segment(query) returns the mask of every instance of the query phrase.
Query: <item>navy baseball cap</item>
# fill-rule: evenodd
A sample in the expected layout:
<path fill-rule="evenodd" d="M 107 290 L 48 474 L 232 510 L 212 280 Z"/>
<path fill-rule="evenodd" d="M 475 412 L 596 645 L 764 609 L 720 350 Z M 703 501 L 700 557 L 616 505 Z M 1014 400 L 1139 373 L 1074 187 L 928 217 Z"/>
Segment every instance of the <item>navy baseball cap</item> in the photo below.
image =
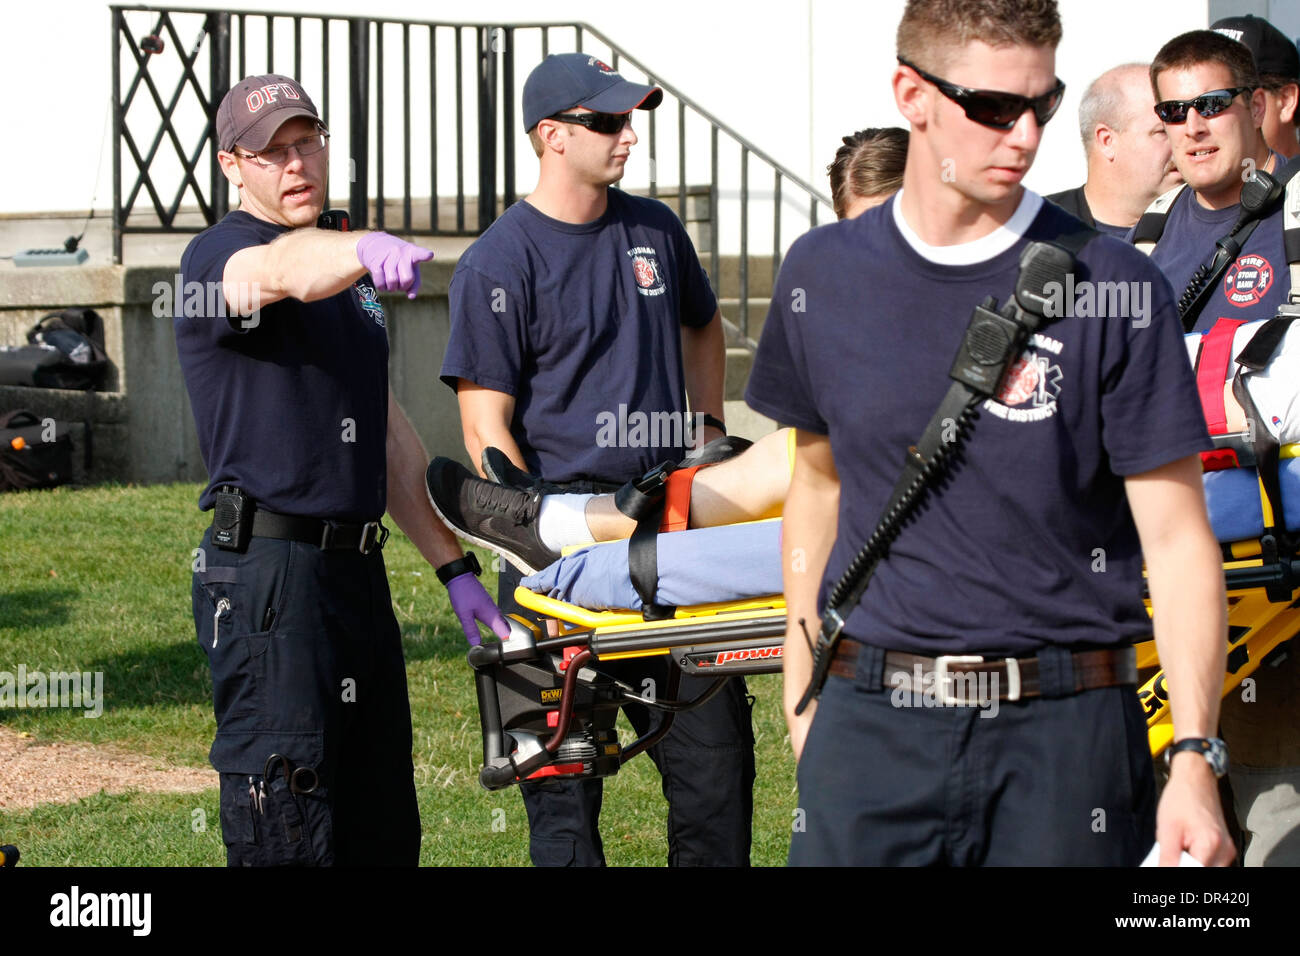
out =
<path fill-rule="evenodd" d="M 218 150 L 230 151 L 237 144 L 253 152 L 264 149 L 284 122 L 299 116 L 309 117 L 321 123 L 315 106 L 304 90 L 295 80 L 283 75 L 270 74 L 247 77 L 233 86 L 224 96 L 218 109 L 216 126 Z"/>
<path fill-rule="evenodd" d="M 541 119 L 581 106 L 596 112 L 626 113 L 636 108 L 654 109 L 662 102 L 663 92 L 658 87 L 630 82 L 606 63 L 585 53 L 550 54 L 528 76 L 523 89 L 523 118 L 525 131 L 531 131 Z"/>
<path fill-rule="evenodd" d="M 1300 79 L 1300 52 L 1295 44 L 1283 33 L 1266 20 L 1252 15 L 1223 18 L 1213 23 L 1210 29 L 1245 45 L 1252 53 L 1259 73 L 1284 76 L 1292 80 Z"/>

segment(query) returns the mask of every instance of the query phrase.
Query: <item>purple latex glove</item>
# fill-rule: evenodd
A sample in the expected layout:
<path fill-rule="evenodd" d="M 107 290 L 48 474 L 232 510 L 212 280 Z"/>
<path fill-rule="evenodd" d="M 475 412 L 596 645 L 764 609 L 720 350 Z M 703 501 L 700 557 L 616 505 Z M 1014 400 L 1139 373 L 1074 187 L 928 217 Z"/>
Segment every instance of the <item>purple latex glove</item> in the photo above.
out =
<path fill-rule="evenodd" d="M 509 625 L 504 615 L 492 600 L 477 577 L 470 571 L 449 580 L 446 586 L 452 606 L 462 626 L 467 641 L 472 645 L 480 645 L 481 639 L 476 620 L 485 623 L 502 641 L 509 637 Z"/>
<path fill-rule="evenodd" d="M 402 290 L 407 292 L 408 298 L 414 299 L 421 283 L 421 278 L 418 263 L 432 259 L 435 255 L 432 251 L 405 241 L 384 232 L 369 232 L 359 240 L 356 249 L 358 261 L 370 274 L 378 291 L 385 292 Z"/>

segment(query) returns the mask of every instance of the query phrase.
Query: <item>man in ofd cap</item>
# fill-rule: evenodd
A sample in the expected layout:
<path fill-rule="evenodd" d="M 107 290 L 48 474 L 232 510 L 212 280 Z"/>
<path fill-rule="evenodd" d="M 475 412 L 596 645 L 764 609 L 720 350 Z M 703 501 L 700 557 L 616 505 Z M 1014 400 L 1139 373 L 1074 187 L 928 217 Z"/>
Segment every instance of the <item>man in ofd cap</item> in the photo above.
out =
<path fill-rule="evenodd" d="M 636 109 L 654 109 L 662 99 L 661 89 L 630 82 L 594 56 L 574 53 L 548 56 L 529 76 L 523 90 L 523 125 L 541 162 L 537 188 L 525 199 L 508 209 L 461 258 L 450 286 L 451 334 L 441 378 L 457 392 L 467 450 L 473 462 L 492 446 L 555 490 L 578 492 L 540 518 L 543 535 L 570 526 L 585 528 L 584 503 L 592 492 L 612 491 L 665 460 L 677 460 L 704 440 L 723 437 L 724 341 L 715 297 L 683 225 L 664 204 L 615 189 L 637 138 L 632 126 Z M 669 804 L 669 863 L 680 865 L 748 865 L 752 808 L 753 739 L 744 683 L 736 678 L 698 710 L 678 714 L 669 735 L 652 750 Z M 536 865 L 600 865 L 605 862 L 598 827 L 601 798 L 600 780 L 563 780 L 523 786 L 530 821 L 531 857 Z M 677 445 L 628 437 L 611 442 L 599 429 L 602 419 L 635 415 L 677 423 Z M 647 696 L 664 696 L 667 663 L 651 658 L 607 668 Z M 471 506 L 470 524 L 501 520 L 500 510 L 531 506 L 524 496 L 505 487 Z M 430 470 L 430 481 L 455 498 L 468 473 L 451 467 Z M 631 704 L 624 710 L 639 733 L 655 722 L 646 707 Z M 499 601 L 509 598 L 519 575 L 504 566 Z M 687 428 L 687 398 L 693 420 L 702 415 L 703 429 Z"/>
<path fill-rule="evenodd" d="M 1300 110 L 1300 53 L 1295 44 L 1267 20 L 1250 15 L 1223 18 L 1212 24 L 1211 29 L 1241 43 L 1249 49 L 1255 61 L 1260 85 L 1265 95 L 1265 111 L 1261 127 L 1268 147 L 1288 160 L 1300 153 L 1300 144 L 1297 140 L 1297 128 Z"/>
<path fill-rule="evenodd" d="M 230 865 L 416 864 L 421 830 L 413 781 L 411 726 L 403 657 L 381 550 L 388 533 L 380 521 L 386 508 L 444 582 L 468 636 L 478 636 L 474 618 L 509 632 L 455 540 L 435 518 L 421 483 L 427 453 L 387 386 L 387 327 L 377 292 L 403 290 L 414 298 L 429 251 L 382 232 L 344 232 L 315 228 L 327 197 L 328 135 L 303 87 L 286 76 L 247 77 L 226 94 L 216 115 L 218 158 L 226 178 L 239 189 L 241 207 L 191 241 L 181 260 L 180 281 L 219 291 L 214 315 L 177 307 L 174 321 L 178 350 L 209 478 L 199 504 L 215 516 L 195 554 L 192 596 L 197 635 L 211 666 L 217 734 L 209 757 L 221 780 L 221 823 Z"/>

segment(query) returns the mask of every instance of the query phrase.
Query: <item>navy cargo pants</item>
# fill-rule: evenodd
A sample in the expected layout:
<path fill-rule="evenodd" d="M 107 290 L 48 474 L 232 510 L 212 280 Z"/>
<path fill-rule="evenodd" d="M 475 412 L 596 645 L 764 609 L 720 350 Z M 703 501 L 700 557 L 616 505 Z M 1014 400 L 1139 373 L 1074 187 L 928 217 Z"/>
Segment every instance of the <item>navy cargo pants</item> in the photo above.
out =
<path fill-rule="evenodd" d="M 220 775 L 221 824 L 229 865 L 415 865 L 418 861 L 420 826 L 413 778 L 411 721 L 399 629 L 393 613 L 382 553 L 345 550 L 324 551 L 311 544 L 253 537 L 244 555 L 214 548 L 205 532 L 193 579 L 192 596 L 197 635 L 211 668 L 217 732 L 209 758 Z M 285 757 L 293 773 L 293 787 L 278 763 L 264 776 L 271 754 Z"/>
<path fill-rule="evenodd" d="M 904 866 L 941 865 L 1038 866 L 1057 865 L 1136 866 L 1154 844 L 1154 785 L 1145 719 L 1133 686 L 1106 687 L 1063 696 L 998 703 L 998 707 L 919 707 L 913 695 L 882 684 L 883 651 L 869 648 L 858 656 L 856 678 L 830 676 L 820 698 L 798 768 L 800 804 L 795 816 L 789 860 L 791 865 Z M 1040 653 L 1055 656 L 1057 677 L 1066 680 L 1060 648 Z M 1047 693 L 1060 692 L 1048 680 Z"/>
<path fill-rule="evenodd" d="M 743 677 L 732 677 L 714 697 L 699 708 L 676 715 L 670 733 L 648 752 L 662 776 L 662 791 L 668 804 L 668 865 L 673 866 L 749 866 L 755 770 L 751 703 Z M 601 779 L 558 780 L 520 785 L 529 819 L 531 860 L 535 866 L 605 866 L 599 823 L 603 792 Z M 662 657 L 593 665 L 640 691 L 651 689 L 644 681 L 654 681 L 654 696 L 664 696 L 670 664 Z M 497 601 L 503 611 L 534 617 L 513 600 L 513 590 L 519 579 L 518 571 L 503 561 Z M 661 712 L 631 703 L 622 709 L 638 736 L 659 725 Z M 683 700 L 693 699 L 712 683 L 709 679 L 682 677 L 680 694 Z"/>

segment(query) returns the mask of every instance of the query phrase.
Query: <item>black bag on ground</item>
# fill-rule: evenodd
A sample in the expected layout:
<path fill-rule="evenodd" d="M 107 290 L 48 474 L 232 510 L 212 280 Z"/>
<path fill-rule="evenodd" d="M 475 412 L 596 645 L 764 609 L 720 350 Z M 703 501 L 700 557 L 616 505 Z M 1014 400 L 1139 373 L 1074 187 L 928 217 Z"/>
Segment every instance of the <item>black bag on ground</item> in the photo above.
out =
<path fill-rule="evenodd" d="M 28 346 L 0 347 L 0 384 L 21 385 L 69 389 L 91 389 L 100 387 L 108 367 L 108 360 L 104 345 L 103 321 L 93 309 L 81 307 L 48 314 L 27 332 Z"/>
<path fill-rule="evenodd" d="M 53 487 L 68 482 L 72 475 L 72 444 L 66 424 L 49 419 L 43 420 L 30 411 L 22 409 L 0 415 L 0 491 Z"/>

